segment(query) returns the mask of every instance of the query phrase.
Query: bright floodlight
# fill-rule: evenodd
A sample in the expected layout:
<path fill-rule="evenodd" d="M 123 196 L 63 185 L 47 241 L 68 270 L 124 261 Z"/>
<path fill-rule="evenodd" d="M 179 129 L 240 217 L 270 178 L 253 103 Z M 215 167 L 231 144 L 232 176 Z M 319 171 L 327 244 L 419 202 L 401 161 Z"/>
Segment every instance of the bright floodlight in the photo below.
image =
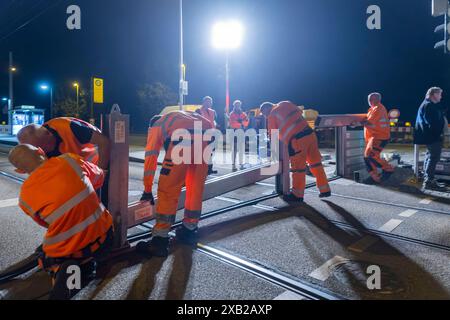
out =
<path fill-rule="evenodd" d="M 44 84 L 39 87 L 43 90 L 48 90 L 49 88 L 49 86 Z"/>
<path fill-rule="evenodd" d="M 239 22 L 235 21 L 230 21 L 226 22 L 220 22 L 215 24 L 212 31 L 212 42 L 214 47 L 218 49 L 234 49 L 238 48 L 241 44 L 243 36 L 243 27 Z"/>
<path fill-rule="evenodd" d="M 9 99 L 5 97 L 1 99 L 3 100 L 1 101 L 7 101 Z"/>

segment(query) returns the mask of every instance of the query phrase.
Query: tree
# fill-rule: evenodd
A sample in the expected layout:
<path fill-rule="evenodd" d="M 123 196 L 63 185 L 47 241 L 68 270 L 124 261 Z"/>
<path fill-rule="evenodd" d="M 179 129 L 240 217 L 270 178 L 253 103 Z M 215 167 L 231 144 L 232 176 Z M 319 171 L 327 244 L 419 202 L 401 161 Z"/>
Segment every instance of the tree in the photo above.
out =
<path fill-rule="evenodd" d="M 76 93 L 75 95 L 72 89 L 70 92 L 66 89 L 67 90 L 61 90 L 57 93 L 56 100 L 53 107 L 55 117 L 74 117 L 86 120 L 89 118 L 88 105 L 87 101 L 90 99 L 84 90 L 80 89 L 79 94 L 79 104 L 77 109 Z"/>
<path fill-rule="evenodd" d="M 177 95 L 170 87 L 160 82 L 155 82 L 150 84 L 146 83 L 140 86 L 137 90 L 137 94 L 139 101 L 139 105 L 131 112 L 132 126 L 133 131 L 146 132 L 149 120 L 155 115 L 160 113 L 166 106 L 175 105 L 177 102 Z"/>

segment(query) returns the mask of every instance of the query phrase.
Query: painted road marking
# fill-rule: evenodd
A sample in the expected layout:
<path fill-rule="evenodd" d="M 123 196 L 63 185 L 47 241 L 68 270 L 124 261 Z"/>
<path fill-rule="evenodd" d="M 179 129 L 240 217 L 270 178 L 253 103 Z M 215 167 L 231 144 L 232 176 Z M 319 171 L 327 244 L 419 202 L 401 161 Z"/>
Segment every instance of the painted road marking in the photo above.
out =
<path fill-rule="evenodd" d="M 280 300 L 284 301 L 293 300 L 305 300 L 305 298 L 295 293 L 290 291 L 286 291 L 273 299 L 274 300 Z"/>
<path fill-rule="evenodd" d="M 392 219 L 388 221 L 388 222 L 378 229 L 379 231 L 386 232 L 390 233 L 391 232 L 400 225 L 403 221 L 403 220 L 396 219 Z"/>
<path fill-rule="evenodd" d="M 404 217 L 410 217 L 414 215 L 414 214 L 418 212 L 417 210 L 415 210 L 409 209 L 399 214 L 399 216 Z"/>
<path fill-rule="evenodd" d="M 348 250 L 355 251 L 353 252 L 361 253 L 374 244 L 378 241 L 378 238 L 369 235 L 362 238 L 350 246 L 349 245 Z"/>
<path fill-rule="evenodd" d="M 425 204 L 427 205 L 431 203 L 434 199 L 429 197 L 428 197 L 424 199 L 419 202 L 421 204 Z"/>
<path fill-rule="evenodd" d="M 270 187 L 274 187 L 277 185 L 268 183 L 260 182 L 256 182 L 255 184 L 257 185 Z"/>
<path fill-rule="evenodd" d="M 320 267 L 315 270 L 311 273 L 310 272 L 309 276 L 316 279 L 320 281 L 324 281 L 328 279 L 330 277 L 332 269 L 330 269 L 334 266 L 345 263 L 346 262 L 350 260 L 339 256 L 336 256 L 329 260 Z"/>
<path fill-rule="evenodd" d="M 0 200 L 0 208 L 2 208 L 14 206 L 18 206 L 18 198 L 16 198 L 12 199 Z"/>
<path fill-rule="evenodd" d="M 356 184 L 354 181 L 346 179 L 340 179 L 333 181 L 330 183 L 334 184 L 348 186 Z"/>

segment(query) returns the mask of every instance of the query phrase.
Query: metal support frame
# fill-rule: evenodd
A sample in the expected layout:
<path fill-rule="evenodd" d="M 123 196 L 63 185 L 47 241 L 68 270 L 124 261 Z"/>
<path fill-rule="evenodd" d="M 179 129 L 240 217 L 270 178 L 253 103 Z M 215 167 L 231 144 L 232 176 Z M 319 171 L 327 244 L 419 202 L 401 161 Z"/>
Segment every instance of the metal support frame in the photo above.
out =
<path fill-rule="evenodd" d="M 322 115 L 318 117 L 315 123 L 316 128 L 335 128 L 336 132 L 336 138 L 335 142 L 336 152 L 336 175 L 348 178 L 353 178 L 353 173 L 365 168 L 364 157 L 364 152 L 365 144 L 362 127 L 359 124 L 366 118 L 366 114 L 347 114 L 345 115 Z M 360 126 L 350 130 L 349 127 L 358 125 Z"/>

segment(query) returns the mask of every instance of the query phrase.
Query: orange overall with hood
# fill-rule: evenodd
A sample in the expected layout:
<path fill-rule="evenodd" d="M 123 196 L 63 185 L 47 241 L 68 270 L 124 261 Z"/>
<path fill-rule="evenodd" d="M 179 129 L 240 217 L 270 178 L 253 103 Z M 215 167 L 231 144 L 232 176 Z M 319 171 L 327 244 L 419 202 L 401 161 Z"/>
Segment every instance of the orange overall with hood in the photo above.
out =
<path fill-rule="evenodd" d="M 292 193 L 299 198 L 303 198 L 306 185 L 306 167 L 308 163 L 311 172 L 316 178 L 316 183 L 320 193 L 326 193 L 331 191 L 328 182 L 322 163 L 322 157 L 318 147 L 318 143 L 316 135 L 302 115 L 302 111 L 295 105 L 289 102 L 282 102 L 274 107 L 268 117 L 268 131 L 279 129 L 279 139 L 289 148 L 289 152 L 293 182 L 293 188 Z"/>
<path fill-rule="evenodd" d="M 175 220 L 181 188 L 186 187 L 185 207 L 183 224 L 193 226 L 197 226 L 201 213 L 204 187 L 207 175 L 209 158 L 212 150 L 205 150 L 208 146 L 208 142 L 203 141 L 203 132 L 214 127 L 211 122 L 197 113 L 192 113 L 177 111 L 163 116 L 149 130 L 145 156 L 144 175 L 144 186 L 147 193 L 151 193 L 157 166 L 157 159 L 163 146 L 166 152 L 159 177 L 156 210 L 156 223 L 153 229 L 153 236 L 167 237 L 171 227 Z M 183 136 L 182 140 L 175 138 L 174 133 L 179 133 Z"/>

